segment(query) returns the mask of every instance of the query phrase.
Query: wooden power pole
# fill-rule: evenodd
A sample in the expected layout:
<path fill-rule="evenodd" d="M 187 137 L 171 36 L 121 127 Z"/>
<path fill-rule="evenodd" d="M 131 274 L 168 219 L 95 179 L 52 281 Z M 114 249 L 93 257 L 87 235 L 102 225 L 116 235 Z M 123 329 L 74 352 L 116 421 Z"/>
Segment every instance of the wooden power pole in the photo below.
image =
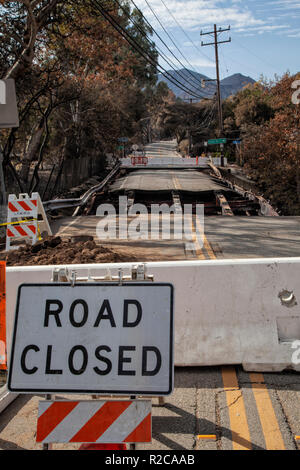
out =
<path fill-rule="evenodd" d="M 208 43 L 201 43 L 201 46 L 205 46 L 214 45 L 215 47 L 216 74 L 217 78 L 217 94 L 218 108 L 219 122 L 219 126 L 220 138 L 223 133 L 223 121 L 222 102 L 220 84 L 219 62 L 218 45 L 223 43 L 227 43 L 231 42 L 231 38 L 225 41 L 219 41 L 218 38 L 219 34 L 224 33 L 222 32 L 230 31 L 230 26 L 225 29 L 220 29 L 222 28 L 217 29 L 217 25 L 215 23 L 214 27 L 214 31 L 204 33 L 201 31 L 200 36 L 209 35 L 213 35 L 214 39 L 214 42 Z"/>

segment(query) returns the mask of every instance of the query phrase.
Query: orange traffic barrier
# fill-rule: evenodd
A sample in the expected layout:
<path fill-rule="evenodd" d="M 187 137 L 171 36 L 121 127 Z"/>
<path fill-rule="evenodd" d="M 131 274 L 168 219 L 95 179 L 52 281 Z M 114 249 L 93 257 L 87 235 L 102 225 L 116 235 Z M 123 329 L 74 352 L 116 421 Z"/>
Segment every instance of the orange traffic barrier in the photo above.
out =
<path fill-rule="evenodd" d="M 79 450 L 107 450 L 105 451 L 114 450 L 118 450 L 120 451 L 127 450 L 126 444 L 82 444 Z"/>
<path fill-rule="evenodd" d="M 6 262 L 0 262 L 0 370 L 7 370 L 7 365 L 6 344 Z"/>
<path fill-rule="evenodd" d="M 145 167 L 148 163 L 148 158 L 146 157 L 140 156 L 136 156 L 131 158 L 131 162 L 133 166 L 138 165 L 145 165 Z"/>

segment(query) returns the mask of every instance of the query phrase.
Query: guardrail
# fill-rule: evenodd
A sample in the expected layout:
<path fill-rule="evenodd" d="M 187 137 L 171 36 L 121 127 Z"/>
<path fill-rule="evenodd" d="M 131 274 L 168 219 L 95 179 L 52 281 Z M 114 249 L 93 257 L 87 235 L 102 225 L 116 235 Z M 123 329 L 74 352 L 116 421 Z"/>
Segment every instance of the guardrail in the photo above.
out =
<path fill-rule="evenodd" d="M 78 215 L 79 208 L 85 205 L 89 200 L 94 193 L 102 190 L 106 185 L 118 171 L 121 167 L 121 163 L 118 163 L 113 169 L 100 184 L 96 185 L 91 188 L 79 198 L 61 199 L 56 199 L 49 201 L 43 202 L 43 204 L 45 211 L 57 210 L 61 209 L 72 208 L 78 207 L 77 208 L 73 215 L 74 216 Z"/>

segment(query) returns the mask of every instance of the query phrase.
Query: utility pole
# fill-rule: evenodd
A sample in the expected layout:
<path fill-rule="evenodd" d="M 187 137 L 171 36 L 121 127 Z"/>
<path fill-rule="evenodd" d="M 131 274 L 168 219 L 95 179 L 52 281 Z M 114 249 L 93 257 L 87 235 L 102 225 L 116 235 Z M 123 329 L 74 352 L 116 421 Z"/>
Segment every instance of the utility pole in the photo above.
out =
<path fill-rule="evenodd" d="M 219 41 L 218 38 L 219 34 L 224 33 L 222 32 L 230 31 L 231 27 L 224 29 L 220 29 L 222 28 L 217 29 L 217 25 L 215 23 L 214 27 L 214 31 L 204 33 L 201 31 L 200 36 L 209 35 L 213 35 L 214 39 L 214 42 L 208 43 L 201 43 L 202 47 L 211 45 L 215 45 L 215 57 L 216 65 L 217 87 L 217 99 L 218 103 L 219 125 L 219 132 L 221 137 L 223 133 L 223 119 L 222 104 L 220 84 L 219 62 L 218 45 L 220 44 L 227 43 L 231 42 L 231 38 L 225 41 Z"/>

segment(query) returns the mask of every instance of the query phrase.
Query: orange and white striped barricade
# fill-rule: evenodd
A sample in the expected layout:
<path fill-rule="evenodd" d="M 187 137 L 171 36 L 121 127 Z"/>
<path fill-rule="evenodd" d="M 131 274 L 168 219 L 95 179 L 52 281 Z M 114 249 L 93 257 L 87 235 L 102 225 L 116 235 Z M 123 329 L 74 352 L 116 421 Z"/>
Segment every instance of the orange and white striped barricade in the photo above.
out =
<path fill-rule="evenodd" d="M 51 401 L 39 401 L 36 442 L 45 444 L 60 443 L 116 444 L 139 443 L 147 443 L 151 442 L 152 436 L 152 422 L 151 415 L 152 405 L 151 400 L 114 400 L 110 401 L 98 400 L 72 401 L 61 400 Z"/>
<path fill-rule="evenodd" d="M 131 158 L 131 162 L 133 166 L 140 165 L 148 166 L 148 158 L 144 156 L 135 156 Z"/>
<path fill-rule="evenodd" d="M 6 339 L 6 262 L 0 262 L 0 370 L 7 370 L 7 360 Z"/>
<path fill-rule="evenodd" d="M 38 193 L 33 193 L 31 197 L 27 194 L 20 194 L 18 199 L 15 195 L 10 195 L 8 201 L 7 223 L 6 236 L 6 251 L 8 251 L 19 247 L 19 245 L 15 246 L 11 243 L 22 240 L 31 240 L 32 245 L 35 244 L 41 233 L 45 232 L 49 235 L 53 235 L 42 203 Z"/>

